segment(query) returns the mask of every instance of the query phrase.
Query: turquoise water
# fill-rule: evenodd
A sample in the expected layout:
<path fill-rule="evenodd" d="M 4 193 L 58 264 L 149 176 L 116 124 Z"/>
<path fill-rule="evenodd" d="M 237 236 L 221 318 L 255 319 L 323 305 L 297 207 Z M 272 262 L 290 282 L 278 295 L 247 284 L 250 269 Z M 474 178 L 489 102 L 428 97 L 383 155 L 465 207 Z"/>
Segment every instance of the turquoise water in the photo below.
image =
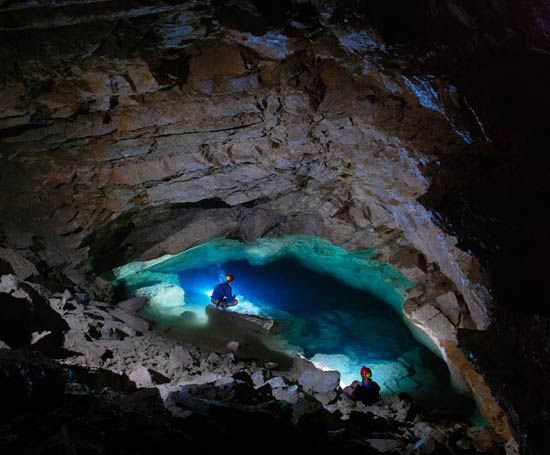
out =
<path fill-rule="evenodd" d="M 358 378 L 361 365 L 368 365 L 373 371 L 374 378 L 381 386 L 383 395 L 405 391 L 428 408 L 469 415 L 476 409 L 473 401 L 456 392 L 451 386 L 448 368 L 442 360 L 415 339 L 403 320 L 401 310 L 405 290 L 413 286 L 406 278 L 390 267 L 373 259 L 375 252 L 371 250 L 349 253 L 321 239 L 304 236 L 296 236 L 267 240 L 263 239 L 250 246 L 233 240 L 218 239 L 174 256 L 169 256 L 145 263 L 133 263 L 115 270 L 115 287 L 121 298 L 137 295 L 147 296 L 151 301 L 144 311 L 147 316 L 164 326 L 192 324 L 207 327 L 204 309 L 214 286 L 229 272 L 236 276 L 233 288 L 241 303 L 231 310 L 274 318 L 281 322 L 280 332 L 264 341 L 273 349 L 292 355 L 298 352 L 323 365 L 340 371 L 343 386 Z M 179 317 L 185 311 L 186 318 Z"/>

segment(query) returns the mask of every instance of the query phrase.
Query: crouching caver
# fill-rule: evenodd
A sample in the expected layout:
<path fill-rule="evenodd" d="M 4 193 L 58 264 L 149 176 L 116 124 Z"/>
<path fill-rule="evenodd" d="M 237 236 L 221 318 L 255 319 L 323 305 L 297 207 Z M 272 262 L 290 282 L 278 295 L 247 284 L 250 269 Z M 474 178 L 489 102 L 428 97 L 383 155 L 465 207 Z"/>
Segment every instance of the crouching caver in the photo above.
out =
<path fill-rule="evenodd" d="M 238 304 L 238 299 L 232 294 L 232 290 L 231 286 L 234 279 L 234 274 L 226 274 L 226 281 L 216 285 L 211 296 L 211 302 L 218 308 L 224 309 L 230 306 L 234 306 Z"/>
<path fill-rule="evenodd" d="M 355 401 L 361 401 L 367 405 L 371 405 L 380 399 L 379 393 L 380 391 L 380 386 L 375 381 L 371 380 L 372 372 L 370 368 L 363 366 L 360 371 L 362 380 L 361 382 L 355 381 L 350 385 L 344 388 L 344 393 Z"/>

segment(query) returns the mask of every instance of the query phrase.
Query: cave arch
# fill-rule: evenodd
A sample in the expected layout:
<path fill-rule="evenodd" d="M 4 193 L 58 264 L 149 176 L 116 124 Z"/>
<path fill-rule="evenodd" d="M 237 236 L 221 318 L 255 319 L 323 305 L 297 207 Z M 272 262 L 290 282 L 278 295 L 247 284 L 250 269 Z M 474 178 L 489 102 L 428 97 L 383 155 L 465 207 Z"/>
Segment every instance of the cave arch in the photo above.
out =
<path fill-rule="evenodd" d="M 432 407 L 441 401 L 458 413 L 459 406 L 472 411 L 473 407 L 449 386 L 449 378 L 441 380 L 447 367 L 433 354 L 442 355 L 430 339 L 422 335 L 403 310 L 408 291 L 414 288 L 414 283 L 388 264 L 376 259 L 377 253 L 374 249 L 349 252 L 321 238 L 305 235 L 295 235 L 270 238 L 260 238 L 249 244 L 234 239 L 218 238 L 201 244 L 174 255 L 167 255 L 148 261 L 130 263 L 114 269 L 114 287 L 118 298 L 147 297 L 150 302 L 144 314 L 164 327 L 185 327 L 178 332 L 193 331 L 194 341 L 200 340 L 192 323 L 205 316 L 203 310 L 209 299 L 203 295 L 216 281 L 226 264 L 237 270 L 249 287 L 248 295 L 239 308 L 239 312 L 286 318 L 287 330 L 276 336 L 262 338 L 272 348 L 293 355 L 301 350 L 326 367 L 339 370 L 342 376 L 342 385 L 350 383 L 363 363 L 374 365 L 384 394 L 408 391 L 422 403 Z M 290 295 L 285 296 L 291 301 L 283 305 L 263 300 L 258 304 L 258 292 L 250 275 L 256 274 L 256 279 L 267 273 L 284 275 L 283 282 L 288 284 L 293 275 L 324 288 L 324 292 L 336 296 L 332 288 L 337 288 L 342 297 L 337 306 L 320 298 L 313 318 L 300 312 L 303 301 Z M 364 343 L 378 346 L 378 353 L 370 352 L 349 340 L 362 337 Z M 309 329 L 319 332 L 316 338 L 295 330 L 296 326 L 309 325 Z M 321 340 L 321 332 L 327 337 L 340 333 L 343 346 L 334 346 L 338 337 Z M 293 289 L 300 295 L 304 295 L 304 290 L 296 283 Z M 209 338 L 215 336 L 205 328 L 202 335 Z M 277 283 L 267 282 L 263 294 L 270 294 L 265 289 Z M 379 339 L 385 337 L 388 347 L 384 348 Z M 331 286 L 322 286 L 321 281 L 331 280 Z"/>

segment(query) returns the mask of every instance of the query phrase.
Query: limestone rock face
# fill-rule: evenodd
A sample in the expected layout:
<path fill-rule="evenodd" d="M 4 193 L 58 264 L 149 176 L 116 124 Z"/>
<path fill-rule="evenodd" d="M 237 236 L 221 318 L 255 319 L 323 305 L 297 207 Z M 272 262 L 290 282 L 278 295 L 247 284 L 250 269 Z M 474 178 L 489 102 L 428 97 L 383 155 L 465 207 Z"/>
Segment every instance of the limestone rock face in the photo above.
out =
<path fill-rule="evenodd" d="M 290 372 L 289 377 L 297 381 L 307 392 L 326 393 L 334 391 L 340 385 L 340 373 L 337 371 L 324 369 L 305 358 L 301 354 L 297 354 L 294 358 Z"/>
<path fill-rule="evenodd" d="M 0 127 L 8 133 L 1 138 L 3 183 L 1 207 L 8 212 L 26 205 L 18 220 L 7 218 L 1 222 L 9 241 L 22 248 L 36 234 L 49 246 L 37 254 L 56 272 L 57 268 L 71 283 L 84 286 L 88 256 L 96 270 L 103 271 L 133 259 L 150 259 L 184 249 L 217 236 L 234 235 L 248 241 L 264 236 L 301 232 L 320 236 L 349 249 L 381 247 L 381 254 L 420 285 L 432 279 L 424 263 L 436 263 L 463 296 L 476 326 L 483 329 L 490 319 L 490 297 L 476 274 L 476 286 L 471 285 L 476 261 L 456 247 L 456 239 L 443 233 L 417 199 L 429 188 L 424 170 L 437 159 L 438 149 L 459 150 L 472 139 L 485 140 L 471 113 L 445 101 L 456 89 L 443 81 L 430 81 L 422 73 L 405 77 L 393 69 L 400 59 L 385 52 L 385 45 L 374 29 L 342 24 L 328 11 L 303 10 L 298 7 L 285 10 L 290 29 L 263 30 L 261 36 L 228 18 L 244 14 L 236 3 L 220 9 L 200 0 L 196 5 L 176 2 L 151 10 L 135 6 L 115 17 L 141 18 L 134 39 L 110 25 L 115 18 L 108 8 L 88 21 L 72 19 L 74 6 L 64 4 L 59 11 L 45 7 L 40 24 L 34 22 L 29 9 L 18 13 L 30 43 L 56 35 L 62 27 L 88 39 L 78 40 L 71 49 L 55 46 L 39 55 L 28 55 L 9 27 L 0 30 L 18 61 L 18 72 L 7 64 L 3 76 L 7 87 Z M 154 39 L 147 31 L 154 20 Z M 250 1 L 247 11 L 260 11 Z"/>
<path fill-rule="evenodd" d="M 458 325 L 460 321 L 461 311 L 458 301 L 454 293 L 451 291 L 436 298 L 436 305 L 449 320 L 454 326 Z"/>
<path fill-rule="evenodd" d="M 526 298 L 524 293 L 545 283 L 549 225 L 539 214 L 548 205 L 547 174 L 539 155 L 547 146 L 549 92 L 540 74 L 547 74 L 549 7 L 544 0 L 523 1 L 493 0 L 490 7 L 458 0 L 448 0 L 430 9 L 422 2 L 281 1 L 269 7 L 258 1 L 210 1 L 90 2 L 0 2 L 0 274 L 53 285 L 52 292 L 72 289 L 72 298 L 54 297 L 60 313 L 68 302 L 80 312 L 67 315 L 72 330 L 87 338 L 113 341 L 147 331 L 147 326 L 124 313 L 124 327 L 111 320 L 103 325 L 104 310 L 94 304 L 84 319 L 84 302 L 108 302 L 109 285 L 93 275 L 134 259 L 145 260 L 180 251 L 221 235 L 250 241 L 263 236 L 302 233 L 321 236 L 349 250 L 376 248 L 380 258 L 400 270 L 415 283 L 405 313 L 440 344 L 455 343 L 459 329 L 486 330 L 499 314 L 499 336 L 486 336 L 496 350 L 511 332 L 535 340 L 546 338 L 546 323 L 519 323 L 514 310 L 549 315 L 536 307 L 541 298 Z M 9 292 L 0 294 L 11 322 L 24 324 L 24 345 L 48 331 L 63 332 L 42 323 L 33 328 L 29 299 Z M 528 358 L 534 390 L 548 387 L 548 354 L 515 347 L 517 361 Z M 491 288 L 513 313 L 496 312 Z M 499 386 L 514 374 L 508 370 L 492 383 L 509 395 L 511 387 Z M 492 285 L 473 252 L 489 264 Z M 82 354 L 89 361 L 98 357 L 91 343 Z M 520 264 L 509 259 L 524 250 Z M 528 422 L 533 411 L 522 411 L 521 418 Z M 539 408 L 537 415 L 546 422 L 548 413 Z M 524 409 L 513 397 L 513 409 Z M 99 357 L 111 350 L 105 343 Z"/>

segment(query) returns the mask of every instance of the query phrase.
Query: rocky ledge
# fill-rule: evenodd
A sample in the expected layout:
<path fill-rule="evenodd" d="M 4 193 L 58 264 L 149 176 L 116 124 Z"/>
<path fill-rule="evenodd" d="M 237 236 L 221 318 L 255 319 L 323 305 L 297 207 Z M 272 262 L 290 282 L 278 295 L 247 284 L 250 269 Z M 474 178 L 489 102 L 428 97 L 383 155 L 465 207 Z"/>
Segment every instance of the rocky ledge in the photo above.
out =
<path fill-rule="evenodd" d="M 289 369 L 267 368 L 239 358 L 239 345 L 228 343 L 227 350 L 215 352 L 182 343 L 157 331 L 135 313 L 145 303 L 144 299 L 132 299 L 115 306 L 99 301 L 83 301 L 69 291 L 46 296 L 41 288 L 40 299 L 64 324 L 61 337 L 39 336 L 50 326 L 40 320 L 32 320 L 37 331 L 18 350 L 9 347 L 20 343 L 10 340 L 0 347 L 0 393 L 3 404 L 0 416 L 0 450 L 9 454 L 81 453 L 100 454 L 117 453 L 124 454 L 159 453 L 177 446 L 209 453 L 230 447 L 246 452 L 255 452 L 266 444 L 277 449 L 360 449 L 366 453 L 435 454 L 504 453 L 504 441 L 490 427 L 472 427 L 462 422 L 425 413 L 406 394 L 390 396 L 371 406 L 356 403 L 341 393 L 339 372 L 324 370 L 298 354 Z M 26 285 L 11 276 L 4 276 L 14 287 L 11 293 L 19 295 Z M 230 323 L 240 319 L 249 327 L 251 318 L 232 313 Z M 10 322 L 17 325 L 26 314 L 11 315 Z M 38 350 L 63 357 L 58 361 L 45 357 Z"/>
<path fill-rule="evenodd" d="M 301 233 L 320 236 L 350 251 L 375 248 L 379 259 L 403 272 L 415 285 L 404 308 L 405 315 L 434 341 L 457 381 L 474 392 L 484 413 L 498 433 L 526 445 L 528 437 L 544 453 L 548 412 L 543 399 L 526 401 L 513 382 L 515 365 L 523 365 L 535 393 L 548 389 L 549 354 L 539 346 L 548 339 L 548 320 L 517 316 L 526 307 L 531 313 L 542 299 L 526 299 L 523 293 L 544 283 L 547 255 L 536 255 L 548 249 L 548 223 L 539 214 L 548 201 L 546 168 L 539 157 L 547 144 L 546 86 L 541 82 L 548 71 L 548 5 L 542 0 L 494 0 L 489 4 L 461 1 L 335 1 L 174 0 L 7 1 L 0 0 L 0 269 L 4 278 L 1 298 L 7 314 L 1 325 L 13 347 L 51 349 L 49 356 L 81 353 L 82 363 L 93 365 L 99 351 L 107 367 L 131 373 L 140 366 L 129 356 L 109 356 L 112 349 L 136 351 L 127 341 L 147 336 L 146 323 L 125 312 L 116 317 L 127 323 L 102 322 L 109 307 L 106 282 L 95 275 L 130 261 L 157 258 L 224 235 L 250 242 L 256 238 Z M 495 291 L 488 281 L 488 271 L 472 253 L 493 261 Z M 61 334 L 79 331 L 88 344 L 64 343 Z M 495 292 L 513 311 L 496 311 L 493 299 Z M 146 378 L 159 367 L 148 363 L 134 375 Z M 65 323 L 47 307 L 46 302 L 67 312 Z M 510 258 L 525 249 L 529 251 L 519 264 Z M 526 341 L 512 344 L 501 354 L 501 346 L 516 338 Z M 105 302 L 81 313 L 88 301 Z M 461 332 L 470 340 L 458 347 Z M 20 333 L 12 321 L 22 324 Z"/>

